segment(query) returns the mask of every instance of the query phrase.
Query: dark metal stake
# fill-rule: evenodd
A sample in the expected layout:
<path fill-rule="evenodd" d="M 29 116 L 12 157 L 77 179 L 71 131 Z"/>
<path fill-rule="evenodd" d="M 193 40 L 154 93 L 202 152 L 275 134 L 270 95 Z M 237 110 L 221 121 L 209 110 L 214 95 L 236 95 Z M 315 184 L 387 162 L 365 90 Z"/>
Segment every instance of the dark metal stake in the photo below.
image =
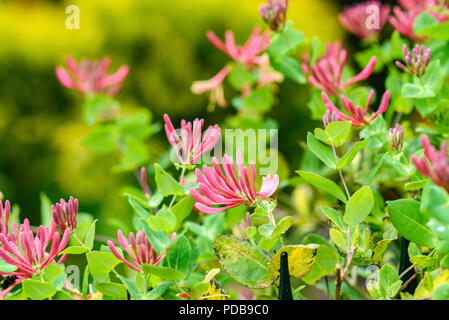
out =
<path fill-rule="evenodd" d="M 401 274 L 406 270 L 411 267 L 412 263 L 410 262 L 410 258 L 408 253 L 408 249 L 410 242 L 410 241 L 402 237 L 401 242 L 401 248 L 400 261 L 399 274 Z M 418 279 L 415 278 L 414 280 L 410 282 L 406 288 L 402 291 L 413 294 L 418 284 Z M 416 272 L 412 269 L 404 275 L 402 279 L 403 283 L 407 282 L 415 273 Z"/>
<path fill-rule="evenodd" d="M 291 288 L 289 271 L 288 262 L 288 256 L 287 252 L 283 252 L 281 253 L 280 264 L 280 276 L 279 295 L 278 300 L 293 300 L 293 298 Z"/>

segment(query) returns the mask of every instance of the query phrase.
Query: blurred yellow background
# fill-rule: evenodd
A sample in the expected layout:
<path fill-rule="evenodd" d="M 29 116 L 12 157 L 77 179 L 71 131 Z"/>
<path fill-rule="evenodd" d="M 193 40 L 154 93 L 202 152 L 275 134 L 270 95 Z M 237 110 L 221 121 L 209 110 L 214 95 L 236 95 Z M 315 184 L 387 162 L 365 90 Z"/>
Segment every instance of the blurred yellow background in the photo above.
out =
<path fill-rule="evenodd" d="M 45 190 L 53 202 L 71 195 L 79 198 L 81 209 L 103 218 L 132 216 L 126 198 L 121 197 L 120 188 L 125 183 L 136 183 L 129 173 L 117 174 L 110 171 L 116 161 L 115 157 L 96 155 L 80 143 L 90 128 L 84 123 L 81 113 L 83 100 L 80 94 L 62 87 L 55 78 L 54 70 L 57 65 L 65 65 L 64 58 L 70 53 L 77 61 L 83 57 L 97 59 L 109 54 L 113 61 L 111 71 L 115 71 L 121 64 L 128 64 L 131 71 L 118 98 L 126 108 L 146 107 L 152 112 L 154 122 L 160 122 L 165 111 L 174 119 L 205 117 L 209 123 L 233 112 L 232 107 L 212 114 L 206 114 L 207 97 L 193 95 L 189 89 L 193 81 L 210 78 L 227 62 L 227 57 L 212 46 L 205 37 L 206 30 L 213 30 L 221 37 L 226 29 L 235 31 L 237 43 L 244 43 L 256 24 L 264 28 L 258 9 L 263 0 L 176 0 L 160 1 L 152 0 L 14 1 L 0 1 L 0 120 L 1 153 L 0 160 L 0 189 L 8 200 L 20 205 L 23 217 L 31 217 L 33 225 L 38 223 L 39 193 Z M 343 35 L 337 19 L 337 9 L 332 1 L 291 0 L 288 15 L 295 25 L 308 36 L 317 36 L 326 41 L 335 40 Z M 280 106 L 274 108 L 271 115 L 280 124 L 281 132 L 293 124 L 298 131 L 298 117 L 307 112 L 300 87 L 287 81 L 283 84 L 287 97 Z M 68 30 L 64 22 L 68 16 L 65 11 L 68 5 L 77 5 L 80 10 L 80 30 Z M 149 145 L 150 153 L 168 147 L 164 134 L 160 132 L 157 141 Z"/>

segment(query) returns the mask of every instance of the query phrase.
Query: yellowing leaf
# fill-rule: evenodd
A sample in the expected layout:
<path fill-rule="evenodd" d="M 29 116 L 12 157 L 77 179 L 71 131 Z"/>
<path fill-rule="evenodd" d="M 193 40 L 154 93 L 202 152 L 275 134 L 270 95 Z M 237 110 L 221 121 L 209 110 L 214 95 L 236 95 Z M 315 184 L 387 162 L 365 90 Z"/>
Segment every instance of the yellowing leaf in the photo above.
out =
<path fill-rule="evenodd" d="M 308 274 L 312 267 L 315 261 L 316 252 L 318 247 L 317 245 L 310 245 L 306 246 L 302 245 L 290 245 L 284 247 L 277 251 L 271 261 L 269 270 L 275 277 L 279 277 L 280 261 L 280 257 L 282 252 L 287 252 L 288 256 L 289 274 L 294 277 L 299 278 L 303 277 Z"/>

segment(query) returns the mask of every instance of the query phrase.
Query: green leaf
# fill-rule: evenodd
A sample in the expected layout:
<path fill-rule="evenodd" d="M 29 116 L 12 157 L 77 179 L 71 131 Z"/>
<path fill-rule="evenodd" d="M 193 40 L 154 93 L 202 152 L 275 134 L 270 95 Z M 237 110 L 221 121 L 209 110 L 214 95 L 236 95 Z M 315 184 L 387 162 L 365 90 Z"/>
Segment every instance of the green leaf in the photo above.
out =
<path fill-rule="evenodd" d="M 402 88 L 402 96 L 406 98 L 422 99 L 435 97 L 435 93 L 427 90 L 425 87 L 415 84 L 409 83 L 405 83 Z"/>
<path fill-rule="evenodd" d="M 446 23 L 431 25 L 422 28 L 418 31 L 418 35 L 430 36 L 431 37 L 435 39 L 438 39 L 446 41 L 449 40 L 449 24 L 447 21 Z"/>
<path fill-rule="evenodd" d="M 346 196 L 338 185 L 334 182 L 328 179 L 314 173 L 305 171 L 298 170 L 297 173 L 309 183 L 315 187 L 324 191 L 327 192 L 341 201 L 345 203 L 347 202 Z"/>
<path fill-rule="evenodd" d="M 95 284 L 95 288 L 102 293 L 107 296 L 113 297 L 116 298 L 126 299 L 127 297 L 127 289 L 125 285 L 117 283 L 107 282 L 102 282 L 104 283 L 99 283 Z"/>
<path fill-rule="evenodd" d="M 335 156 L 333 152 L 330 148 L 319 141 L 318 140 L 313 134 L 309 132 L 307 136 L 307 144 L 312 152 L 324 163 L 329 167 L 333 169 L 336 169 L 336 161 Z"/>
<path fill-rule="evenodd" d="M 344 222 L 351 226 L 354 226 L 364 221 L 366 217 L 370 214 L 374 206 L 374 197 L 372 192 L 369 186 L 365 186 L 353 194 L 346 204 L 346 208 L 344 218 Z"/>
<path fill-rule="evenodd" d="M 304 84 L 308 81 L 302 69 L 299 61 L 292 58 L 288 56 L 283 56 L 278 60 L 272 60 L 271 63 L 273 68 L 292 80 L 299 84 Z"/>
<path fill-rule="evenodd" d="M 336 266 L 339 260 L 339 256 L 337 252 L 333 249 L 327 246 L 323 245 L 318 248 L 314 263 L 312 268 L 306 276 L 302 278 L 303 281 L 310 285 L 314 284 L 323 277 L 329 275 L 333 274 L 336 268 Z"/>
<path fill-rule="evenodd" d="M 445 190 L 441 187 L 436 185 L 429 181 L 426 185 L 423 191 L 422 196 L 422 200 L 420 209 L 423 213 L 428 214 L 438 220 L 445 223 L 449 223 L 449 196 Z"/>
<path fill-rule="evenodd" d="M 127 289 L 130 294 L 130 296 L 137 300 L 137 299 L 141 299 L 143 292 L 141 292 L 134 282 L 123 276 L 119 276 L 120 279 Z"/>
<path fill-rule="evenodd" d="M 449 284 L 445 283 L 442 283 L 444 284 L 440 284 L 437 288 L 436 287 L 432 294 L 432 300 L 449 300 Z M 449 33 L 449 28 L 448 31 Z"/>
<path fill-rule="evenodd" d="M 145 264 L 141 267 L 145 273 L 150 274 L 157 276 L 166 281 L 174 280 L 183 279 L 185 278 L 185 274 L 175 269 L 168 267 L 159 267 L 151 265 Z"/>
<path fill-rule="evenodd" d="M 179 229 L 181 227 L 182 223 L 191 213 L 193 209 L 193 205 L 194 205 L 192 196 L 188 195 L 181 200 L 172 207 L 171 210 L 172 212 L 176 217 L 177 224 L 175 230 Z"/>
<path fill-rule="evenodd" d="M 155 231 L 163 231 L 168 233 L 174 231 L 177 221 L 176 222 L 176 217 L 170 210 L 166 208 L 161 208 L 163 209 L 159 210 L 156 216 L 152 216 L 148 218 L 148 226 Z"/>
<path fill-rule="evenodd" d="M 345 223 L 344 224 L 343 215 L 339 212 L 335 210 L 335 209 L 324 206 L 321 207 L 321 208 L 323 212 L 326 216 L 329 219 L 342 231 L 346 232 L 347 231 L 347 227 Z"/>
<path fill-rule="evenodd" d="M 235 237 L 226 235 L 220 235 L 215 237 L 212 243 L 220 264 L 225 271 L 236 281 L 241 284 L 250 288 L 265 288 L 271 286 L 275 279 L 273 277 L 268 268 L 271 258 L 267 253 L 247 240 L 239 239 Z"/>
<path fill-rule="evenodd" d="M 16 266 L 9 264 L 4 261 L 0 258 L 0 272 L 7 273 L 7 274 L 16 271 L 18 268 Z"/>
<path fill-rule="evenodd" d="M 91 125 L 97 122 L 105 111 L 111 108 L 118 109 L 119 107 L 118 103 L 114 99 L 107 95 L 96 94 L 90 97 L 88 97 L 84 105 L 84 114 L 85 120 L 87 124 Z"/>
<path fill-rule="evenodd" d="M 394 267 L 387 263 L 380 269 L 379 274 L 379 288 L 381 295 L 389 299 L 395 297 L 400 288 L 402 282 L 399 278 L 398 272 L 394 268 Z"/>
<path fill-rule="evenodd" d="M 435 60 L 430 62 L 427 68 L 425 73 L 422 78 L 422 83 L 423 81 L 425 83 L 425 87 L 427 90 L 432 92 L 436 94 L 440 92 L 442 87 L 444 78 L 442 69 L 440 64 L 440 60 Z"/>
<path fill-rule="evenodd" d="M 134 211 L 137 215 L 143 219 L 148 219 L 151 215 L 150 213 L 137 202 L 131 197 L 129 197 L 128 200 L 129 203 L 134 210 Z"/>
<path fill-rule="evenodd" d="M 278 60 L 287 54 L 296 51 L 299 45 L 303 43 L 306 39 L 303 33 L 287 25 L 281 32 L 275 33 L 271 40 L 271 45 L 267 49 L 267 51 L 274 60 Z"/>
<path fill-rule="evenodd" d="M 164 197 L 171 195 L 184 195 L 184 187 L 180 184 L 170 175 L 165 171 L 164 171 L 160 165 L 156 163 L 154 166 L 155 168 L 155 178 L 158 189 Z"/>
<path fill-rule="evenodd" d="M 111 253 L 96 251 L 91 251 L 86 253 L 87 263 L 88 261 L 89 270 L 90 274 L 98 281 L 108 281 L 108 276 L 111 271 L 115 266 L 121 262 Z"/>
<path fill-rule="evenodd" d="M 323 142 L 329 145 L 333 143 L 336 148 L 344 144 L 350 135 L 351 134 L 352 122 L 350 121 L 337 121 L 329 124 L 324 130 L 317 128 L 314 133 L 317 138 Z"/>
<path fill-rule="evenodd" d="M 60 254 L 60 255 L 65 254 L 73 254 L 77 255 L 78 254 L 82 254 L 88 251 L 89 251 L 87 247 L 83 246 L 72 246 L 63 250 Z"/>
<path fill-rule="evenodd" d="M 349 166 L 358 153 L 367 145 L 368 140 L 366 138 L 365 140 L 355 143 L 349 151 L 341 158 L 339 160 L 337 164 L 337 168 L 340 169 Z"/>
<path fill-rule="evenodd" d="M 92 130 L 83 141 L 83 144 L 92 150 L 99 153 L 109 153 L 115 151 L 117 148 L 117 136 L 115 128 L 111 125 L 104 125 L 99 127 Z"/>
<path fill-rule="evenodd" d="M 228 76 L 228 79 L 231 85 L 237 90 L 241 90 L 245 86 L 251 86 L 255 81 L 256 80 L 252 72 L 248 70 L 242 66 L 238 65 L 235 65 L 232 69 Z"/>
<path fill-rule="evenodd" d="M 156 287 L 147 293 L 145 294 L 144 299 L 147 300 L 154 300 L 158 299 L 161 295 L 163 295 L 168 288 L 172 285 L 172 282 L 170 281 L 168 282 L 163 282 L 159 283 Z"/>
<path fill-rule="evenodd" d="M 426 226 L 427 220 L 424 215 L 420 211 L 420 204 L 418 201 L 407 199 L 401 199 L 394 201 L 388 201 L 388 211 L 391 222 L 401 235 L 408 240 L 429 248 L 433 248 L 436 243 L 436 237 Z"/>
<path fill-rule="evenodd" d="M 43 300 L 51 297 L 55 295 L 57 291 L 57 290 L 52 284 L 31 279 L 26 279 L 22 282 L 23 288 L 23 289 L 26 295 L 33 300 Z"/>
<path fill-rule="evenodd" d="M 84 245 L 88 250 L 92 250 L 94 245 L 95 235 L 95 228 L 97 220 L 97 218 L 91 225 L 87 233 L 84 241 Z"/>
<path fill-rule="evenodd" d="M 188 238 L 183 235 L 177 237 L 175 242 L 163 262 L 163 266 L 168 266 L 166 267 L 172 268 L 178 271 L 184 275 L 188 274 L 190 262 L 192 255 L 192 247 Z"/>
<path fill-rule="evenodd" d="M 305 276 L 309 273 L 313 266 L 318 246 L 316 245 L 289 245 L 283 247 L 275 253 L 270 263 L 270 271 L 276 279 L 279 277 L 280 263 L 280 257 L 283 252 L 287 252 L 288 258 L 289 274 L 294 277 L 301 278 Z"/>
<path fill-rule="evenodd" d="M 284 233 L 291 227 L 293 218 L 291 216 L 287 216 L 280 220 L 276 226 L 270 223 L 269 224 L 265 224 L 259 227 L 258 230 L 260 234 L 264 237 L 269 240 L 275 239 L 277 238 Z"/>

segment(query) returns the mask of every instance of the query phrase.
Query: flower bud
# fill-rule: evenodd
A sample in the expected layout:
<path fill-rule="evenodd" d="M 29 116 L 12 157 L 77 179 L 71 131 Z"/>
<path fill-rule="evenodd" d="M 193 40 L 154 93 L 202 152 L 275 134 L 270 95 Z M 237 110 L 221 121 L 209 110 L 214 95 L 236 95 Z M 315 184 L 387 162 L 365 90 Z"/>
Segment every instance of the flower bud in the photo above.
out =
<path fill-rule="evenodd" d="M 67 204 L 62 198 L 56 205 L 53 205 L 51 209 L 54 222 L 63 233 L 68 227 L 73 232 L 76 228 L 77 223 L 78 205 L 78 200 L 71 197 Z"/>
<path fill-rule="evenodd" d="M 269 26 L 273 31 L 277 31 L 285 25 L 287 9 L 288 9 L 288 0 L 268 0 L 268 4 L 260 5 L 260 14 L 263 19 Z"/>
<path fill-rule="evenodd" d="M 396 60 L 396 65 L 401 69 L 411 76 L 422 77 L 425 73 L 428 66 L 430 62 L 431 54 L 431 48 L 424 49 L 426 48 L 422 45 L 416 45 L 411 52 L 409 52 L 407 46 L 404 44 L 403 49 L 406 65 Z"/>
<path fill-rule="evenodd" d="M 401 152 L 403 147 L 404 133 L 402 126 L 401 127 L 398 123 L 394 128 L 390 128 L 389 132 L 387 136 L 387 140 L 392 150 L 396 152 Z"/>

